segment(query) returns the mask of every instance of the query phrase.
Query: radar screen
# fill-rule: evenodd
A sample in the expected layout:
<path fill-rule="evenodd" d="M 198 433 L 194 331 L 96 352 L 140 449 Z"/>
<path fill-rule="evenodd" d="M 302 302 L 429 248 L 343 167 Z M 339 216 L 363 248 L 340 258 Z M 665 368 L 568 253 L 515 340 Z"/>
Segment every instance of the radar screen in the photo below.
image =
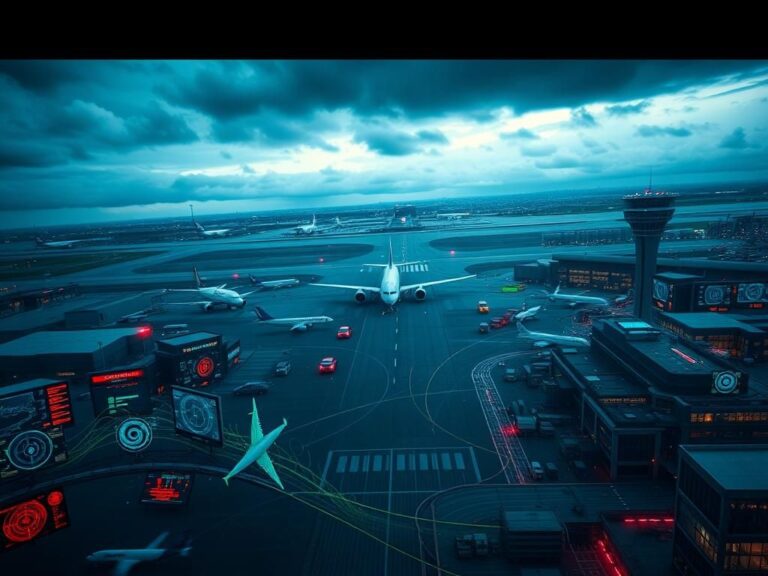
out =
<path fill-rule="evenodd" d="M 712 373 L 713 378 L 712 391 L 713 394 L 735 394 L 739 392 L 740 388 L 741 373 L 739 372 L 727 370 L 728 371 L 716 371 Z"/>
<path fill-rule="evenodd" d="M 653 279 L 653 301 L 656 306 L 661 309 L 671 309 L 672 291 L 673 293 L 672 286 L 661 280 Z"/>
<path fill-rule="evenodd" d="M 220 396 L 201 392 L 197 390 L 178 387 L 171 387 L 171 393 L 174 413 L 175 429 L 177 433 L 212 444 L 221 446 L 223 442 L 221 408 Z"/>
<path fill-rule="evenodd" d="M 756 282 L 750 283 L 739 283 L 737 290 L 737 305 L 742 308 L 764 309 L 768 304 L 768 284 Z"/>
<path fill-rule="evenodd" d="M 21 474 L 66 461 L 67 455 L 63 432 L 61 427 L 42 430 L 32 429 L 21 430 L 7 435 L 0 436 L 0 480 L 9 479 Z"/>
<path fill-rule="evenodd" d="M 167 505 L 183 505 L 187 503 L 192 485 L 192 473 L 158 472 L 152 471 L 147 474 L 144 483 L 141 499 L 141 503 Z"/>
<path fill-rule="evenodd" d="M 34 380 L 0 388 L 0 436 L 6 435 L 31 428 L 46 429 L 73 423 L 73 415 L 68 383 L 45 380 Z"/>
<path fill-rule="evenodd" d="M 111 415 L 128 412 L 133 413 L 151 413 L 151 405 L 150 394 L 151 386 L 148 375 L 144 369 L 131 369 L 94 373 L 89 376 L 91 395 L 95 416 L 107 414 Z"/>
<path fill-rule="evenodd" d="M 729 310 L 732 302 L 731 295 L 731 285 L 727 284 L 696 284 L 694 288 L 693 308 L 696 310 L 704 310 L 721 312 Z"/>
<path fill-rule="evenodd" d="M 59 488 L 55 488 L 28 499 L 4 508 L 0 509 L 0 525 L 2 529 L 0 536 L 0 550 L 4 551 L 66 527 L 70 524 L 63 491 Z"/>

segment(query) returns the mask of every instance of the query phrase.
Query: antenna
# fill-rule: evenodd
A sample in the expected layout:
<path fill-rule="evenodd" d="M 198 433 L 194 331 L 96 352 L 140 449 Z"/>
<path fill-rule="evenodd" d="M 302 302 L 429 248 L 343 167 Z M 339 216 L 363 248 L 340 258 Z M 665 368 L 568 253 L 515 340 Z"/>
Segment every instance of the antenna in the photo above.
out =
<path fill-rule="evenodd" d="M 189 208 L 190 206 L 192 220 L 194 221 L 194 216 L 193 205 L 191 204 L 189 204 Z"/>
<path fill-rule="evenodd" d="M 653 168 L 651 165 L 650 169 L 649 180 L 648 192 L 651 193 L 652 191 L 652 182 L 653 172 Z"/>

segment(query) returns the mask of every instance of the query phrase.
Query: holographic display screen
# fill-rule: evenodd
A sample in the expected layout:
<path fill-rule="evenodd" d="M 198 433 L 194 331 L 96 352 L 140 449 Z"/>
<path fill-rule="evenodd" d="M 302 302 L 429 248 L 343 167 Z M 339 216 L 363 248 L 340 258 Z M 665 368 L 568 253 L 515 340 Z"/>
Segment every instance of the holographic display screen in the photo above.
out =
<path fill-rule="evenodd" d="M 202 392 L 192 389 L 177 387 L 171 387 L 171 393 L 174 415 L 175 429 L 177 433 L 199 440 L 219 446 L 223 444 L 221 409 L 221 404 L 219 396 Z"/>
<path fill-rule="evenodd" d="M 142 503 L 169 505 L 184 505 L 187 501 L 191 490 L 192 482 L 192 473 L 158 472 L 152 471 L 147 474 L 144 483 L 141 499 Z"/>
<path fill-rule="evenodd" d="M 64 528 L 70 524 L 64 494 L 61 488 L 56 488 L 0 509 L 0 551 L 4 551 Z"/>

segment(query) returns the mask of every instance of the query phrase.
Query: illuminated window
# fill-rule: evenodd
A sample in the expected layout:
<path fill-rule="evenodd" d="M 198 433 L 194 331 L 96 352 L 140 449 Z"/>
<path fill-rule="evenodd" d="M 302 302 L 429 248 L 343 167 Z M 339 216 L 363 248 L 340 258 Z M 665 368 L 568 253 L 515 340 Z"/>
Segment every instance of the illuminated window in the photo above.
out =
<path fill-rule="evenodd" d="M 726 543 L 725 552 L 725 570 L 745 570 L 764 571 L 768 570 L 768 543 L 756 542 L 758 543 L 742 542 L 737 543 Z"/>

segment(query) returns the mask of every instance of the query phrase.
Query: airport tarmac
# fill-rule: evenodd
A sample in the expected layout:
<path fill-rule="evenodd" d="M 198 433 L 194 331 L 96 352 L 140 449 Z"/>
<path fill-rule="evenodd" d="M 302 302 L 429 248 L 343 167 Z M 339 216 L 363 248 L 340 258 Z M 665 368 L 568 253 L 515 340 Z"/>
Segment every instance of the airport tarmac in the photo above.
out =
<path fill-rule="evenodd" d="M 223 417 L 229 440 L 248 432 L 250 398 L 232 395 L 232 388 L 249 380 L 271 380 L 273 387 L 257 400 L 263 429 L 269 431 L 287 417 L 288 424 L 271 453 L 287 492 L 278 491 L 257 467 L 249 472 L 265 481 L 259 486 L 234 480 L 228 490 L 219 477 L 197 473 L 190 502 L 182 509 L 155 509 L 138 503 L 143 474 L 131 474 L 65 484 L 72 527 L 5 554 L 1 562 L 30 574 L 43 573 L 55 564 L 60 575 L 86 573 L 85 555 L 99 548 L 143 546 L 160 531 L 190 529 L 194 540 L 192 556 L 140 567 L 138 574 L 420 574 L 423 563 L 434 563 L 419 546 L 413 516 L 422 501 L 438 491 L 474 483 L 508 484 L 504 461 L 492 439 L 493 426 L 472 377 L 472 370 L 486 358 L 507 354 L 516 366 L 535 356 L 529 342 L 517 340 L 514 326 L 479 335 L 478 324 L 489 318 L 476 312 L 477 300 L 489 301 L 492 317 L 511 307 L 545 305 L 530 327 L 543 332 L 568 333 L 572 328 L 573 309 L 538 298 L 534 286 L 519 294 L 501 294 L 502 279 L 492 274 L 429 289 L 424 303 L 406 297 L 391 313 L 378 301 L 356 305 L 352 291 L 310 286 L 260 291 L 249 296 L 245 309 L 205 313 L 198 307 L 164 306 L 148 318 L 157 332 L 165 324 L 188 323 L 191 329 L 217 333 L 241 340 L 242 362 L 222 383 L 209 390 L 223 397 Z M 314 275 L 324 282 L 379 286 L 381 271 L 364 264 L 385 262 L 388 234 L 324 238 L 278 239 L 258 249 L 272 248 L 268 278 Z M 164 254 L 50 280 L 56 282 L 149 284 L 160 290 L 168 282 L 192 281 L 190 272 L 182 270 L 194 262 L 203 274 L 217 279 L 224 251 L 227 255 L 226 274 L 266 271 L 253 256 L 254 244 L 241 239 L 226 239 L 174 246 Z M 90 445 L 79 442 L 88 426 L 89 402 L 76 403 L 76 427 L 66 435 L 76 457 L 55 471 L 62 477 L 108 465 L 197 462 L 229 469 L 238 450 L 195 450 L 160 425 L 158 445 L 138 456 L 121 453 L 105 434 L 103 444 Z M 396 261 L 424 261 L 403 271 L 402 284 L 460 276 L 471 263 L 547 257 L 543 249 L 528 246 L 450 254 L 429 244 L 446 232 L 391 234 Z M 258 304 L 274 316 L 328 315 L 336 320 L 295 335 L 284 326 L 259 325 L 251 309 Z M 523 438 L 520 442 L 529 460 L 558 461 L 564 481 L 575 480 L 557 454 L 557 438 Z M 503 405 L 522 397 L 532 408 L 543 402 L 543 392 L 501 382 L 501 367 L 490 371 Z M 118 306 L 125 314 L 144 308 L 150 294 L 124 293 Z M 317 374 L 319 359 L 331 355 L 339 359 L 336 374 Z M 294 367 L 288 377 L 272 377 L 274 362 L 288 358 Z M 280 248 L 308 247 L 296 266 Z M 604 253 L 629 251 L 630 244 L 589 248 Z M 337 340 L 336 328 L 348 324 L 354 333 L 349 340 Z M 164 295 L 168 303 L 184 295 Z"/>

